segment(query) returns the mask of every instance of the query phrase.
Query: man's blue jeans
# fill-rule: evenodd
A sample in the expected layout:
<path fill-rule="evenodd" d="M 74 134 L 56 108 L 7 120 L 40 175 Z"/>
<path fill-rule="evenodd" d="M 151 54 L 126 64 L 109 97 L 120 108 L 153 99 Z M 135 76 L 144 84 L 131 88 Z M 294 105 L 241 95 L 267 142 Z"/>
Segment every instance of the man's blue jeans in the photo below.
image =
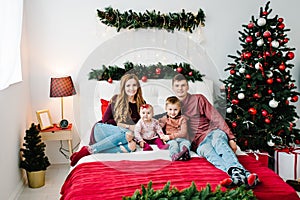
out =
<path fill-rule="evenodd" d="M 200 144 L 195 152 L 199 155 L 204 157 L 217 168 L 227 173 L 228 173 L 228 169 L 231 167 L 237 167 L 241 169 L 245 170 L 244 168 L 239 162 L 235 154 L 231 148 L 228 143 L 228 139 L 226 133 L 219 129 L 218 129 L 211 131 Z"/>
<path fill-rule="evenodd" d="M 91 146 L 92 152 L 95 153 L 115 153 L 122 152 L 120 148 L 120 146 L 124 146 L 127 150 L 129 152 L 131 151 L 128 147 L 128 143 L 126 139 L 126 132 L 129 130 L 127 129 L 116 126 L 108 124 L 101 123 L 97 123 L 94 128 L 94 136 L 96 143 L 92 145 Z"/>

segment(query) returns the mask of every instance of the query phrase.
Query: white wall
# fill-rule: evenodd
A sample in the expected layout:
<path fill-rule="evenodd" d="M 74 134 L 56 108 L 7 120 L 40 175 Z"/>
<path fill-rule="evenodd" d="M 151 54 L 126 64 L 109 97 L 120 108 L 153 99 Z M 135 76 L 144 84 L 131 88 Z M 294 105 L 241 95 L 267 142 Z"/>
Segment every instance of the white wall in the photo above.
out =
<path fill-rule="evenodd" d="M 49 108 L 54 122 L 58 122 L 60 118 L 60 100 L 49 98 L 49 86 L 51 77 L 67 75 L 71 75 L 76 84 L 81 74 L 81 68 L 85 61 L 94 50 L 106 41 L 122 33 L 116 33 L 114 28 L 108 28 L 98 22 L 95 9 L 102 9 L 110 5 L 121 10 L 133 9 L 135 11 L 142 11 L 155 9 L 164 12 L 180 12 L 183 7 L 187 11 L 197 11 L 200 7 L 206 12 L 206 25 L 203 29 L 203 35 L 204 39 L 201 44 L 204 48 L 216 67 L 221 78 L 226 78 L 227 74 L 223 70 L 227 63 L 231 61 L 226 55 L 233 54 L 240 49 L 238 30 L 242 30 L 241 25 L 248 23 L 252 15 L 257 16 L 259 12 L 259 7 L 264 5 L 267 1 L 257 0 L 250 1 L 230 0 L 223 1 L 217 0 L 204 0 L 200 1 L 188 0 L 167 0 L 163 1 L 155 0 L 150 1 L 130 0 L 100 0 L 24 0 L 23 66 L 24 81 L 14 85 L 0 92 L 1 128 L 2 143 L 0 147 L 1 170 L 2 183 L 0 187 L 0 199 L 9 199 L 14 197 L 21 183 L 19 164 L 19 147 L 25 131 L 32 121 L 36 122 L 35 111 L 41 109 Z M 293 76 L 297 81 L 297 86 L 299 89 L 300 72 L 299 65 L 300 59 L 297 55 L 300 47 L 300 30 L 299 21 L 300 15 L 297 9 L 300 4 L 298 0 L 283 1 L 279 0 L 271 0 L 271 7 L 274 13 L 284 18 L 286 27 L 292 30 L 287 34 L 290 39 L 289 46 L 297 49 L 295 53 Z M 52 163 L 68 162 L 58 151 L 59 146 L 57 142 L 47 142 L 47 153 Z M 65 117 L 74 122 L 73 96 L 65 99 Z M 107 52 L 114 52 L 118 47 L 107 48 Z M 298 111 L 300 112 L 298 101 Z"/>

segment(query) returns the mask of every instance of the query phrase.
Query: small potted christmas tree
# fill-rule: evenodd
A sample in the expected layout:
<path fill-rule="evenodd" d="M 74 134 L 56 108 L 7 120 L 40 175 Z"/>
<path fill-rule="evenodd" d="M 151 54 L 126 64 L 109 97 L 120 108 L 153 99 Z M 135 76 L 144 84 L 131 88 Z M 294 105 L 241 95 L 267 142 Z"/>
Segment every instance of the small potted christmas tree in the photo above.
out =
<path fill-rule="evenodd" d="M 38 126 L 33 123 L 32 122 L 30 129 L 26 130 L 26 134 L 24 138 L 25 142 L 24 141 L 23 146 L 25 147 L 20 149 L 22 155 L 22 159 L 20 165 L 21 168 L 25 169 L 27 173 L 28 183 L 29 187 L 34 188 L 38 188 L 44 186 L 45 182 L 45 172 L 48 166 L 50 166 L 50 163 L 47 156 L 46 157 L 44 152 L 46 145 L 42 142 L 41 137 L 39 134 L 40 130 L 39 130 Z"/>

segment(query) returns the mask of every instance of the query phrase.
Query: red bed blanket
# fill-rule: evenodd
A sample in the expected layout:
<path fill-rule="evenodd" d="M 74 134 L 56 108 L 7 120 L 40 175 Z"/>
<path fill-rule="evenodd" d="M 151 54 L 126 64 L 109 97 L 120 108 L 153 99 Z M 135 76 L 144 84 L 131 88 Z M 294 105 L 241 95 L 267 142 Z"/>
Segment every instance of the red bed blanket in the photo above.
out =
<path fill-rule="evenodd" d="M 131 196 L 137 189 L 141 189 L 142 184 L 146 186 L 149 181 L 153 181 L 153 189 L 162 189 L 165 184 L 170 181 L 172 186 L 176 187 L 180 190 L 190 186 L 193 180 L 199 189 L 205 187 L 208 183 L 214 188 L 218 185 L 221 180 L 227 177 L 227 174 L 217 169 L 203 158 L 193 158 L 189 161 L 184 161 L 172 162 L 164 160 L 144 161 L 118 161 L 92 162 L 79 164 L 76 168 L 71 171 L 61 189 L 61 200 L 82 200 L 97 199 L 101 200 L 108 199 L 122 199 L 122 196 Z M 263 166 L 253 158 L 249 156 L 238 156 L 239 160 L 249 171 L 257 173 L 262 182 L 253 190 L 257 198 L 262 200 L 277 199 L 288 199 L 290 200 L 299 199 L 297 193 L 276 174 L 270 169 Z"/>

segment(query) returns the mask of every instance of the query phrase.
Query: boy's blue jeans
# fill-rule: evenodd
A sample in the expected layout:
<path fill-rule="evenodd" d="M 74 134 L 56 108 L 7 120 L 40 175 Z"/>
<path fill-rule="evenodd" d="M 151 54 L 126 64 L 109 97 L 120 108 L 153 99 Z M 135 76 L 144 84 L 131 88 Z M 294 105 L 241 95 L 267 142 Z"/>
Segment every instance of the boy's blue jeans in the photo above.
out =
<path fill-rule="evenodd" d="M 132 151 L 128 148 L 128 143 L 126 139 L 126 132 L 129 130 L 127 129 L 116 126 L 108 124 L 101 123 L 97 123 L 94 128 L 94 136 L 96 143 L 92 145 L 91 146 L 92 152 L 95 153 L 115 153 L 122 152 L 120 147 L 121 145 L 125 147 L 128 152 Z"/>
<path fill-rule="evenodd" d="M 226 133 L 219 129 L 218 129 L 211 131 L 200 144 L 195 152 L 199 155 L 204 157 L 217 168 L 227 173 L 228 173 L 228 169 L 231 167 L 237 167 L 241 169 L 246 170 L 245 169 L 239 162 L 235 154 L 231 148 L 228 143 L 228 139 Z"/>
<path fill-rule="evenodd" d="M 182 152 L 182 147 L 185 146 L 190 150 L 190 148 L 191 144 L 189 140 L 182 138 L 176 138 L 172 140 L 170 140 L 166 143 L 170 145 L 169 146 L 170 157 L 172 157 L 172 155 L 179 153 L 181 150 Z"/>

